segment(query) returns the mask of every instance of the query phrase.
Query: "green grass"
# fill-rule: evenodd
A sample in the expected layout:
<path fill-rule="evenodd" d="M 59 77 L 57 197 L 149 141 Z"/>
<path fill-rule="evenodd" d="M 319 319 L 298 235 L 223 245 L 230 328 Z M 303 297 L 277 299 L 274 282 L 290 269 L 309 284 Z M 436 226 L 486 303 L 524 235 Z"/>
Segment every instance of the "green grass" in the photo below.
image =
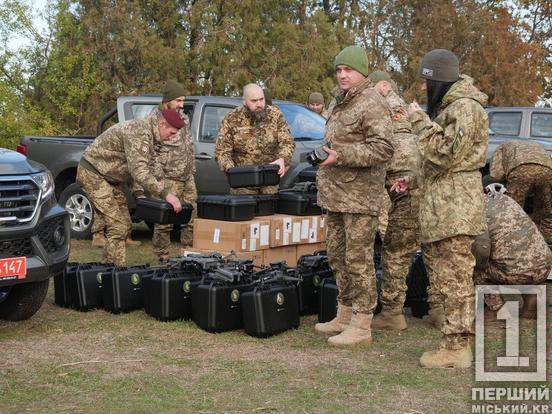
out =
<path fill-rule="evenodd" d="M 32 319 L 20 323 L 0 322 L 0 346 L 3 352 L 0 367 L 0 413 L 38 412 L 43 413 L 145 413 L 157 412 L 306 413 L 469 413 L 474 379 L 473 370 L 429 370 L 418 367 L 418 358 L 424 350 L 436 348 L 441 334 L 417 318 L 408 317 L 409 329 L 401 333 L 385 332 L 374 333 L 375 344 L 354 349 L 332 349 L 313 329 L 316 317 L 303 317 L 300 328 L 268 339 L 251 338 L 241 331 L 218 334 L 209 334 L 197 328 L 193 322 L 159 322 L 140 311 L 115 316 L 102 310 L 84 313 L 57 307 L 53 303 L 53 283 L 44 306 Z M 128 252 L 129 264 L 154 263 L 147 231 L 139 229 L 135 237 L 144 243 Z M 100 260 L 101 250 L 89 248 L 89 241 L 73 241 L 71 261 Z M 488 346 L 498 352 L 502 347 L 500 327 L 489 331 Z M 534 329 L 524 325 L 523 349 L 534 341 Z M 173 253 L 178 252 L 178 246 L 173 245 Z"/>

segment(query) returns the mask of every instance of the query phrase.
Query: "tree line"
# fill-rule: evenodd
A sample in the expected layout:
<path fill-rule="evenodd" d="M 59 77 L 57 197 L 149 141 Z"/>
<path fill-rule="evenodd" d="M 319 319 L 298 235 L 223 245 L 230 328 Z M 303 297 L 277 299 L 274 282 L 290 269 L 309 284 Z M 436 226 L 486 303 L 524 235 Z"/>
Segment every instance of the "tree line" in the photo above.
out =
<path fill-rule="evenodd" d="M 175 79 L 183 83 L 192 95 L 239 95 L 244 84 L 255 81 L 270 89 L 274 97 L 304 102 L 310 91 L 321 91 L 329 102 L 335 83 L 333 59 L 343 46 L 358 44 L 367 50 L 371 68 L 389 70 L 407 99 L 424 100 L 417 81 L 419 64 L 425 52 L 435 47 L 448 48 L 459 56 L 462 72 L 476 78 L 478 87 L 488 94 L 490 105 L 533 105 L 539 100 L 552 101 L 552 8 L 548 0 L 196 0 L 52 0 L 43 12 L 44 27 L 37 28 L 33 7 L 26 0 L 5 0 L 0 7 L 0 145 L 14 147 L 22 134 L 93 134 L 99 117 L 113 106 L 118 96 L 160 92 L 165 79 Z M 11 40 L 16 35 L 28 40 L 23 46 L 14 47 Z"/>

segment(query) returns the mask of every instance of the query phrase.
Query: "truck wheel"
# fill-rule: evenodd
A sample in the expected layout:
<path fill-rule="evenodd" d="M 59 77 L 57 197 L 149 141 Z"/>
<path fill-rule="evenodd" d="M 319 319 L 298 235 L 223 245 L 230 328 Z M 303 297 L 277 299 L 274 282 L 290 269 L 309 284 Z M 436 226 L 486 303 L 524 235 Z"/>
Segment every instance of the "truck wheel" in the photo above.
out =
<path fill-rule="evenodd" d="M 73 183 L 64 189 L 61 193 L 59 199 L 59 204 L 64 207 L 69 214 L 70 218 L 71 237 L 77 239 L 90 239 L 92 235 L 91 230 L 94 214 L 94 210 L 91 202 L 87 196 L 77 183 Z"/>
<path fill-rule="evenodd" d="M 21 284 L 12 286 L 8 288 L 0 288 L 0 319 L 15 321 L 27 320 L 31 317 L 40 309 L 48 291 L 49 279 L 41 281 Z"/>

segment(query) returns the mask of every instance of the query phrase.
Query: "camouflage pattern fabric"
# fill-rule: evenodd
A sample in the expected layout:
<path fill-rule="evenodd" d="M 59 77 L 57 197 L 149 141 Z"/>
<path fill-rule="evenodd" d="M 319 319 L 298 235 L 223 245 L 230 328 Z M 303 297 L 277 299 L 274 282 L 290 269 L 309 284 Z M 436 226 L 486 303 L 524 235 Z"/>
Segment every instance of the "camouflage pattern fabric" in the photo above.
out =
<path fill-rule="evenodd" d="M 349 90 L 344 96 L 337 98 L 337 103 L 326 124 L 324 142 L 337 152 L 337 162 L 332 166 L 320 168 L 317 173 L 317 186 L 321 206 L 329 211 L 336 212 L 366 214 L 378 216 L 382 207 L 383 201 L 385 174 L 385 163 L 389 161 L 393 155 L 391 113 L 385 100 L 374 89 L 369 77 L 363 82 Z"/>
<path fill-rule="evenodd" d="M 373 245 L 377 224 L 377 217 L 369 215 L 329 212 L 327 224 L 327 248 L 329 263 L 335 275 L 338 289 L 338 302 L 346 306 L 352 306 L 354 313 L 372 314 L 377 304 L 377 294 L 373 256 Z"/>
<path fill-rule="evenodd" d="M 166 194 L 162 185 L 154 176 L 151 165 L 154 157 L 154 140 L 160 141 L 157 119 L 153 118 L 145 118 L 119 123 L 111 127 L 96 138 L 85 150 L 83 154 L 83 159 L 93 166 L 97 171 L 108 182 L 115 185 L 123 184 L 132 180 L 145 189 L 145 191 L 153 196 L 164 198 Z"/>
<path fill-rule="evenodd" d="M 105 220 L 102 215 L 98 210 L 94 208 L 94 216 L 92 224 L 91 229 L 92 234 L 99 233 L 101 232 L 103 236 L 105 229 Z"/>
<path fill-rule="evenodd" d="M 417 184 L 417 173 L 420 161 L 417 145 L 417 137 L 411 133 L 411 126 L 406 114 L 406 104 L 397 93 L 390 91 L 386 97 L 392 112 L 393 126 L 393 137 L 392 141 L 395 152 L 392 159 L 387 165 L 385 185 L 392 203 L 389 213 L 387 231 L 383 239 L 382 252 L 382 277 L 380 297 L 384 310 L 392 312 L 401 312 L 406 298 L 406 278 L 411 262 L 412 257 L 419 247 L 419 221 L 418 217 L 419 203 L 419 192 L 415 189 Z M 406 193 L 400 193 L 390 192 L 390 188 L 397 177 L 409 177 L 410 191 Z"/>
<path fill-rule="evenodd" d="M 392 205 L 391 200 L 386 191 L 382 196 L 382 205 L 381 210 L 378 216 L 378 224 L 377 231 L 382 241 L 385 237 L 385 236 L 389 222 L 389 211 Z"/>
<path fill-rule="evenodd" d="M 106 263 L 113 263 L 119 266 L 126 266 L 126 247 L 125 242 L 127 237 L 131 230 L 131 221 L 125 195 L 120 185 L 114 185 L 110 183 L 103 177 L 79 165 L 77 172 L 76 182 L 86 193 L 96 209 L 104 217 L 106 228 L 106 242 L 103 252 L 103 261 Z"/>
<path fill-rule="evenodd" d="M 286 165 L 290 164 L 295 148 L 294 140 L 283 114 L 277 107 L 266 105 L 266 111 L 267 115 L 264 121 L 254 121 L 243 106 L 235 109 L 228 114 L 222 122 L 216 145 L 215 156 L 221 170 L 225 171 L 230 167 L 246 165 L 260 165 L 267 164 L 279 158 L 283 158 Z"/>
<path fill-rule="evenodd" d="M 552 243 L 552 169 L 538 164 L 524 164 L 515 168 L 509 173 L 506 184 L 507 194 L 515 200 L 519 205 L 523 207 L 529 195 L 533 193 L 533 203 L 534 207 L 532 217 L 537 224 L 541 232 L 549 244 Z"/>
<path fill-rule="evenodd" d="M 180 238 L 182 246 L 191 246 L 193 238 L 193 220 L 197 215 L 196 200 L 197 202 L 197 192 L 195 182 L 192 177 L 185 181 L 175 180 L 167 178 L 164 180 L 165 186 L 168 190 L 182 201 L 190 203 L 194 208 L 192 215 L 192 220 L 187 224 L 181 227 L 181 233 Z M 169 255 L 170 236 L 173 226 L 172 224 L 155 224 L 152 242 L 153 252 L 159 257 Z"/>
<path fill-rule="evenodd" d="M 418 235 L 419 231 L 418 224 L 418 195 L 415 191 L 407 197 L 400 198 L 393 203 L 389 216 L 389 223 L 382 247 L 382 276 L 380 297 L 384 310 L 393 312 L 402 310 L 406 297 L 406 278 L 413 256 L 419 247 Z"/>
<path fill-rule="evenodd" d="M 488 146 L 488 118 L 483 106 L 487 100 L 487 96 L 478 90 L 469 76 L 462 75 L 460 79 L 452 85 L 443 98 L 440 112 L 434 122 L 422 111 L 415 111 L 410 117 L 414 133 L 419 137 L 418 146 L 422 161 L 420 175 L 421 183 L 420 218 L 420 235 L 422 243 L 428 243 L 463 234 L 476 236 L 485 230 L 483 191 L 479 169 L 485 166 Z"/>
<path fill-rule="evenodd" d="M 472 326 L 475 312 L 475 292 L 473 280 L 473 272 L 475 261 L 471 249 L 475 236 L 459 235 L 442 240 L 422 245 L 423 257 L 430 281 L 429 296 L 428 300 L 433 308 L 437 305 L 443 305 L 446 320 L 441 329 L 444 336 L 443 346 L 449 349 L 459 349 L 468 344 L 468 335 L 473 334 Z"/>
<path fill-rule="evenodd" d="M 278 186 L 265 186 L 263 187 L 254 187 L 234 188 L 230 188 L 230 194 L 235 195 L 249 195 L 272 194 L 278 194 Z"/>
<path fill-rule="evenodd" d="M 515 169 L 522 165 L 533 164 L 552 169 L 552 159 L 545 147 L 538 143 L 531 141 L 510 140 L 499 145 L 495 151 L 491 160 L 490 171 L 490 175 L 495 179 L 501 181 L 509 181 L 509 174 Z"/>
<path fill-rule="evenodd" d="M 474 272 L 474 284 L 506 284 L 510 285 L 533 284 L 538 284 L 545 281 L 552 267 L 552 252 L 536 226 L 516 201 L 504 194 L 487 195 L 487 220 L 491 249 L 487 266 Z M 498 309 L 503 303 L 499 295 L 490 295 L 486 302 L 492 310 Z"/>

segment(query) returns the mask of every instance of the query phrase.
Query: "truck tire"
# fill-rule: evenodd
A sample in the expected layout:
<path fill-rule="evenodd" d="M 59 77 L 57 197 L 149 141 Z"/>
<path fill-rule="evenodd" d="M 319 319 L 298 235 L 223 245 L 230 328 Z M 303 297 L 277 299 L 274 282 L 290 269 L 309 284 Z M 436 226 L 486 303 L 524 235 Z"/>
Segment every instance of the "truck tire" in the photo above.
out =
<path fill-rule="evenodd" d="M 94 217 L 94 210 L 91 202 L 87 196 L 77 183 L 73 183 L 64 189 L 61 193 L 59 199 L 59 203 L 69 213 L 70 217 L 71 237 L 75 239 L 90 239 L 92 235 L 91 229 Z"/>
<path fill-rule="evenodd" d="M 8 289 L 4 288 L 0 288 L 0 319 L 15 321 L 19 321 L 28 319 L 34 315 L 41 307 L 48 291 L 49 279 L 41 281 L 26 283 L 12 286 Z"/>

